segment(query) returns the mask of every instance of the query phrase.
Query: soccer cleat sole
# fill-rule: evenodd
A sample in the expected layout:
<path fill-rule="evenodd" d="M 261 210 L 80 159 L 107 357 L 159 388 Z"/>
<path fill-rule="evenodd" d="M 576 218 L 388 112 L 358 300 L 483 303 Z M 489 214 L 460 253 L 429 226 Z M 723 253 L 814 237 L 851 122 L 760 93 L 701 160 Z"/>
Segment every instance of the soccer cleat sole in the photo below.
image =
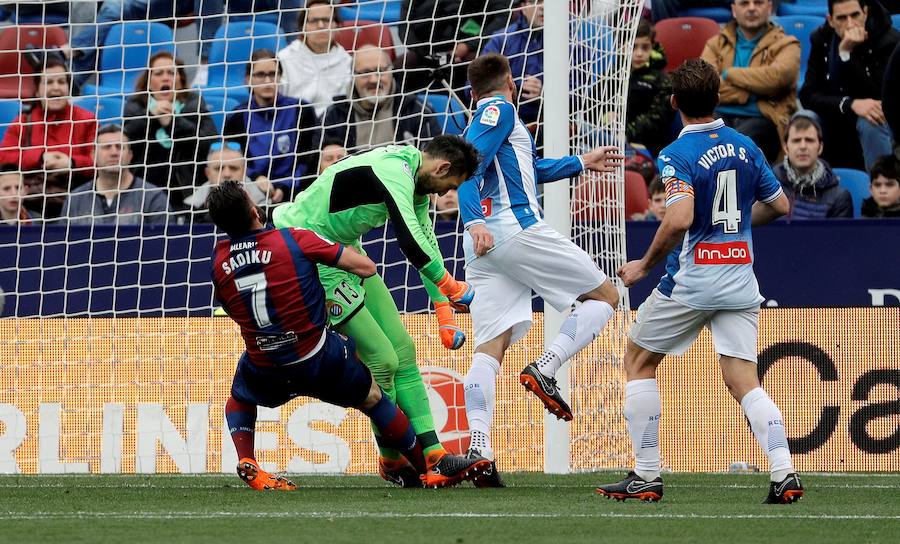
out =
<path fill-rule="evenodd" d="M 798 501 L 802 498 L 804 494 L 804 490 L 789 490 L 785 491 L 782 497 L 781 504 L 791 504 Z"/>
<path fill-rule="evenodd" d="M 470 481 L 476 478 L 490 467 L 491 462 L 488 460 L 482 460 L 473 464 L 466 470 L 454 476 L 435 475 L 427 474 L 420 476 L 422 482 L 425 487 L 435 489 L 455 486 L 464 481 Z"/>
<path fill-rule="evenodd" d="M 554 415 L 559 419 L 566 421 L 573 421 L 573 416 L 571 411 L 543 393 L 541 388 L 534 377 L 524 374 L 520 374 L 520 383 L 528 390 L 535 394 L 549 412 Z"/>
<path fill-rule="evenodd" d="M 632 494 L 608 492 L 599 488 L 595 491 L 599 494 L 606 496 L 607 499 L 611 498 L 623 502 L 627 499 L 631 498 L 646 502 L 657 502 L 661 500 L 662 496 L 653 492 L 647 492 Z"/>

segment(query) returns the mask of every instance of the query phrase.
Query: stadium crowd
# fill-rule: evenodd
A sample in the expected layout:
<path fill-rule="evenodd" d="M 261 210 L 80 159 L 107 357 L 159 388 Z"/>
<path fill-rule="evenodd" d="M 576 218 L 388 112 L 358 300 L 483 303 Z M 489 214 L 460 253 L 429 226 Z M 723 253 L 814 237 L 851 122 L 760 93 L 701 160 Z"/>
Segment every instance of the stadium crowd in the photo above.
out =
<path fill-rule="evenodd" d="M 14 42 L 13 55 L 0 63 L 0 84 L 22 103 L 20 113 L 8 123 L 0 145 L 0 223 L 30 225 L 52 222 L 136 224 L 210 222 L 204 203 L 210 187 L 229 179 L 243 182 L 257 203 L 264 207 L 290 201 L 324 169 L 346 155 L 389 143 L 419 143 L 466 125 L 453 112 L 470 104 L 464 67 L 478 55 L 497 51 L 510 58 L 520 105 L 519 114 L 540 143 L 543 78 L 543 0 L 493 0 L 477 3 L 454 0 L 403 0 L 395 26 L 342 21 L 342 6 L 328 0 L 256 1 L 256 11 L 275 15 L 275 24 L 297 37 L 288 43 L 276 38 L 271 47 L 254 47 L 241 62 L 226 61 L 242 73 L 216 78 L 216 47 L 235 16 L 250 13 L 250 2 L 107 0 L 97 4 L 89 25 L 51 47 L 49 25 L 38 48 Z M 899 2 L 892 0 L 828 0 L 818 24 L 799 39 L 782 10 L 806 4 L 757 0 L 654 0 L 637 27 L 628 92 L 626 166 L 643 174 L 646 204 L 628 214 L 631 219 L 658 220 L 664 213 L 663 192 L 655 171 L 656 154 L 678 136 L 679 122 L 670 104 L 669 56 L 680 57 L 678 41 L 666 40 L 672 25 L 698 25 L 695 19 L 672 19 L 704 9 L 729 13 L 688 56 L 706 59 L 721 75 L 720 103 L 716 111 L 726 124 L 751 137 L 765 154 L 792 203 L 787 220 L 845 217 L 900 217 L 900 103 L 900 35 Z M 120 110 L 99 120 L 84 98 L 104 95 L 106 40 L 113 22 L 159 20 L 174 27 L 197 22 L 199 66 L 185 66 L 170 43 L 154 50 L 129 84 L 108 93 L 120 99 Z M 433 202 L 438 219 L 456 219 L 457 202 L 454 193 Z M 28 4 L 5 6 L 11 22 L 27 20 Z M 859 198 L 859 176 L 868 181 L 868 199 Z M 52 8 L 48 3 L 37 14 L 47 23 Z M 12 25 L 0 33 L 18 32 Z M 448 98 L 445 87 L 458 91 Z"/>

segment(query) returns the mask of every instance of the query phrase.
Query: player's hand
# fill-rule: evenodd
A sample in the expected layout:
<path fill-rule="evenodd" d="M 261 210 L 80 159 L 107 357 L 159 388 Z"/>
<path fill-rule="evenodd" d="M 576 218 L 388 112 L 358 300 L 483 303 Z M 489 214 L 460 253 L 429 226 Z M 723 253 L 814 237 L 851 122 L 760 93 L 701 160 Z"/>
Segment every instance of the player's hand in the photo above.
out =
<path fill-rule="evenodd" d="M 584 163 L 585 169 L 597 172 L 613 172 L 623 163 L 625 156 L 621 154 L 618 147 L 612 146 L 602 146 L 589 151 L 580 157 Z"/>
<path fill-rule="evenodd" d="M 885 124 L 886 120 L 882 107 L 882 101 L 873 99 L 856 99 L 851 102 L 851 107 L 852 111 L 872 124 L 877 125 L 881 125 Z"/>
<path fill-rule="evenodd" d="M 492 235 L 484 224 L 471 225 L 467 230 L 472 238 L 474 251 L 477 256 L 482 256 L 492 249 L 494 246 L 494 240 Z"/>
<path fill-rule="evenodd" d="M 474 298 L 474 289 L 465 282 L 455 280 L 447 271 L 444 276 L 437 284 L 437 286 L 443 295 L 447 297 L 451 306 L 458 312 L 469 313 L 469 307 Z"/>
<path fill-rule="evenodd" d="M 622 280 L 626 288 L 627 287 L 631 287 L 648 275 L 649 272 L 641 260 L 634 260 L 628 262 L 618 269 L 617 274 Z"/>
<path fill-rule="evenodd" d="M 458 349 L 464 345 L 466 338 L 465 334 L 456 324 L 453 313 L 448 302 L 436 302 L 435 307 L 439 325 L 439 333 L 442 343 L 447 349 L 454 350 Z"/>

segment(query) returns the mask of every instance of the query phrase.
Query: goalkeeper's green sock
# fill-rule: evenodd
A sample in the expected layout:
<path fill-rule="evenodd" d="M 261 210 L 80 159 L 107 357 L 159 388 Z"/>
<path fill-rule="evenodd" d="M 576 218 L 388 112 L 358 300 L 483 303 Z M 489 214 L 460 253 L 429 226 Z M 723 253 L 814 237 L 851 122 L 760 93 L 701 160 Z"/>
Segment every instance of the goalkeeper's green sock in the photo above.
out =
<path fill-rule="evenodd" d="M 437 437 L 427 393 L 420 373 L 414 359 L 414 346 L 411 350 L 413 358 L 409 360 L 409 354 L 402 349 L 398 350 L 400 362 L 395 378 L 395 383 L 397 402 L 407 415 L 419 439 L 421 445 L 426 456 L 432 452 L 444 449 Z"/>

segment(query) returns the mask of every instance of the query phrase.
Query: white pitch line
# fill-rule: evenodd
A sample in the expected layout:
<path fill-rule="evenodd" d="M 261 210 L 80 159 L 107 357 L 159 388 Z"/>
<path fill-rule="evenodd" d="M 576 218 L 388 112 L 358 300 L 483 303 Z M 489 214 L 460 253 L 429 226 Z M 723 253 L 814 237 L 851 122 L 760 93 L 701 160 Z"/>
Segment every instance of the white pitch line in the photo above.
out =
<path fill-rule="evenodd" d="M 476 512 L 424 513 L 364 512 L 277 512 L 220 511 L 216 512 L 73 512 L 67 513 L 45 512 L 0 512 L 0 520 L 46 520 L 89 519 L 103 520 L 158 519 L 171 520 L 184 519 L 188 520 L 222 518 L 299 519 L 379 519 L 394 518 L 398 519 L 419 518 L 424 519 L 447 518 L 521 519 L 566 518 L 588 518 L 694 520 L 702 519 L 719 520 L 756 520 L 760 519 L 823 520 L 900 521 L 900 515 L 854 515 L 806 514 L 725 514 L 721 515 L 707 514 L 632 513 L 600 512 L 594 514 L 536 513 L 488 513 Z"/>
<path fill-rule="evenodd" d="M 235 482 L 225 482 L 215 485 L 210 484 L 176 485 L 145 483 L 93 484 L 70 483 L 8 484 L 0 483 L 0 489 L 58 489 L 65 488 L 88 489 L 213 489 L 244 488 L 244 485 L 235 480 Z M 301 489 L 352 489 L 356 490 L 367 489 L 377 490 L 394 488 L 394 486 L 373 484 L 369 485 L 344 485 L 304 484 L 302 478 L 295 478 L 295 483 L 299 484 Z M 739 484 L 724 484 L 716 486 L 697 484 L 666 484 L 666 489 L 759 489 L 765 485 Z M 900 484 L 815 484 L 809 487 L 815 489 L 900 489 Z M 593 489 L 593 485 L 561 485 L 511 484 L 510 488 L 521 489 L 581 489 L 586 490 Z"/>

